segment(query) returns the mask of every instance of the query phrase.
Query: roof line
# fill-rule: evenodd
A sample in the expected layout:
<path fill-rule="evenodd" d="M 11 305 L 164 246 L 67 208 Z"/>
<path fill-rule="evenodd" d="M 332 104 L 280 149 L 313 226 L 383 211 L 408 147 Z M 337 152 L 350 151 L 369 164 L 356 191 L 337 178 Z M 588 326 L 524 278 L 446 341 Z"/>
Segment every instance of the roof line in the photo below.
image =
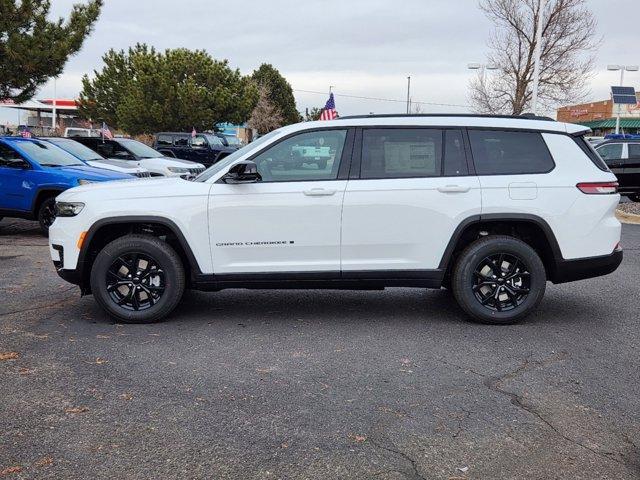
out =
<path fill-rule="evenodd" d="M 436 114 L 377 114 L 361 115 L 343 116 L 338 118 L 338 120 L 347 119 L 389 118 L 437 118 L 441 117 L 484 118 L 494 118 L 517 119 L 529 120 L 554 121 L 554 119 L 544 116 L 537 116 L 533 114 L 511 115 L 485 114 L 459 113 L 440 113 Z"/>

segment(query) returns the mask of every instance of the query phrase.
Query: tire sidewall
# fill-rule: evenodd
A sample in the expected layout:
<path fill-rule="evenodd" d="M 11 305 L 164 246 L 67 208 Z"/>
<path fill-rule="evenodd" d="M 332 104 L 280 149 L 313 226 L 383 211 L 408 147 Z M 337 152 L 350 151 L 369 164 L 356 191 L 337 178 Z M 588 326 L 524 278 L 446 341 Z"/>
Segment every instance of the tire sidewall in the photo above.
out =
<path fill-rule="evenodd" d="M 456 299 L 462 308 L 475 319 L 484 323 L 499 324 L 507 324 L 516 322 L 530 313 L 540 302 L 544 294 L 546 286 L 546 274 L 544 266 L 540 258 L 534 250 L 522 241 L 506 237 L 494 238 L 488 237 L 473 244 L 464 251 L 459 260 L 453 275 L 453 288 Z M 526 299 L 513 310 L 501 312 L 492 310 L 481 305 L 472 290 L 474 273 L 476 268 L 482 260 L 489 256 L 498 253 L 503 253 L 517 256 L 525 263 L 531 275 L 530 291 Z"/>
<path fill-rule="evenodd" d="M 105 246 L 96 258 L 92 266 L 90 279 L 92 292 L 97 302 L 111 315 L 127 323 L 152 323 L 160 320 L 174 308 L 180 299 L 184 290 L 184 271 L 178 257 L 169 245 L 152 237 L 148 239 L 138 236 L 134 238 L 122 237 Z M 164 271 L 165 290 L 160 299 L 155 305 L 147 309 L 138 311 L 123 309 L 116 304 L 107 291 L 106 272 L 117 257 L 127 253 L 139 253 L 151 256 L 157 263 L 160 269 Z"/>

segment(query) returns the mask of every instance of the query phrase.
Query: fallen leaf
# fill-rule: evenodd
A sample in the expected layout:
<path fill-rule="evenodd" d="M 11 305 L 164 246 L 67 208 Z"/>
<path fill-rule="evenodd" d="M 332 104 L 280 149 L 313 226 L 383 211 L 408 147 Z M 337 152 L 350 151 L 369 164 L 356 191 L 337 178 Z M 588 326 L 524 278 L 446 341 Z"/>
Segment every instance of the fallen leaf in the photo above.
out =
<path fill-rule="evenodd" d="M 288 444 L 286 443 L 282 443 L 281 446 L 281 448 L 285 449 L 288 448 Z"/>
<path fill-rule="evenodd" d="M 53 458 L 51 457 L 44 457 L 35 463 L 35 466 L 40 467 L 41 467 L 53 464 Z"/>
<path fill-rule="evenodd" d="M 0 476 L 3 476 L 8 475 L 13 473 L 17 473 L 22 471 L 22 467 L 18 466 L 12 466 L 14 467 L 9 467 L 4 469 L 0 471 Z"/>
<path fill-rule="evenodd" d="M 0 361 L 11 360 L 17 359 L 19 357 L 19 353 L 17 352 L 0 352 Z"/>
<path fill-rule="evenodd" d="M 98 365 L 105 364 L 103 363 L 108 363 L 108 361 L 99 357 L 97 357 L 94 362 L 89 362 L 87 363 L 92 363 Z"/>
<path fill-rule="evenodd" d="M 29 375 L 35 371 L 33 370 L 28 368 L 22 367 L 19 370 L 19 375 Z"/>
<path fill-rule="evenodd" d="M 129 393 L 123 393 L 125 394 L 121 394 L 120 397 L 128 401 L 133 399 L 133 395 Z"/>
<path fill-rule="evenodd" d="M 361 443 L 365 441 L 367 436 L 355 434 L 352 434 L 348 436 L 353 439 L 356 443 Z"/>
<path fill-rule="evenodd" d="M 86 407 L 71 407 L 66 409 L 65 408 L 65 412 L 71 414 L 79 413 L 83 413 L 88 411 L 88 408 Z"/>

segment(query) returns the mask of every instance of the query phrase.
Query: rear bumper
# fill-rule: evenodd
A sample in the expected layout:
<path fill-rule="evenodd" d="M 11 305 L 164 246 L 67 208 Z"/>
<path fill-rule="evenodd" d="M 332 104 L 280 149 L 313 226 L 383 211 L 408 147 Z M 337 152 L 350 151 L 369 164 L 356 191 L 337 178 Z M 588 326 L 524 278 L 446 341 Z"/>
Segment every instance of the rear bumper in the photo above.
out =
<path fill-rule="evenodd" d="M 601 276 L 606 275 L 615 271 L 621 263 L 623 258 L 623 252 L 621 248 L 618 248 L 609 255 L 578 259 L 570 260 L 561 260 L 556 267 L 556 272 L 553 279 L 553 283 L 563 283 Z"/>

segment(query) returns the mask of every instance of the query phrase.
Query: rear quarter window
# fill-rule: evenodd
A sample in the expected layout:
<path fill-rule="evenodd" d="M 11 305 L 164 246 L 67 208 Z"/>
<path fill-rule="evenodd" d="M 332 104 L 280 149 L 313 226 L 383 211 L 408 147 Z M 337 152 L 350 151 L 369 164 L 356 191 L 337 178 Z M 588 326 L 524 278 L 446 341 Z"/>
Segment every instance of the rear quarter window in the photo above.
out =
<path fill-rule="evenodd" d="M 584 136 L 576 136 L 574 140 L 596 167 L 603 171 L 607 172 L 610 171 L 607 165 L 593 146 Z"/>
<path fill-rule="evenodd" d="M 170 135 L 158 135 L 157 138 L 156 142 L 158 146 L 171 146 L 173 143 L 173 137 Z"/>
<path fill-rule="evenodd" d="M 475 130 L 471 129 L 468 131 L 475 168 L 478 175 L 505 175 L 546 173 L 552 170 L 555 166 L 553 159 L 540 132 L 505 131 L 497 130 Z"/>

